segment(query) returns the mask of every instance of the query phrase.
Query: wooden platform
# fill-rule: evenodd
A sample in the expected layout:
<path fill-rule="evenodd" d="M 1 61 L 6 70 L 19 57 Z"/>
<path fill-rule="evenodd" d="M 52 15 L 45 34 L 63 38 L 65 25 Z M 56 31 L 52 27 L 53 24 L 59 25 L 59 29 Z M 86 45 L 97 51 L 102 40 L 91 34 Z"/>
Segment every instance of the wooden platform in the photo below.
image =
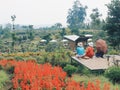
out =
<path fill-rule="evenodd" d="M 108 61 L 107 57 L 105 58 L 100 58 L 94 57 L 90 59 L 83 59 L 81 58 L 79 59 L 74 56 L 72 56 L 71 59 L 72 60 L 76 61 L 81 64 L 90 69 L 91 70 L 102 70 L 106 69 L 111 66 L 115 64 L 114 63 L 112 56 L 111 56 Z M 120 56 L 117 56 L 117 61 L 119 59 L 120 61 Z"/>

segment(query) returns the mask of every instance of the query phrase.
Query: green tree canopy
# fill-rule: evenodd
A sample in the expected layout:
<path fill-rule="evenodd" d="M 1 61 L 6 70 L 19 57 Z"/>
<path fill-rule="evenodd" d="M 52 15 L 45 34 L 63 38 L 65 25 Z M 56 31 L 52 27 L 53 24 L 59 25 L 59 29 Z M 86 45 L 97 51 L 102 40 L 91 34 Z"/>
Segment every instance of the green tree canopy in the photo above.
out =
<path fill-rule="evenodd" d="M 91 22 L 91 28 L 94 29 L 101 29 L 100 26 L 101 23 L 100 16 L 102 16 L 102 14 L 100 14 L 98 8 L 94 8 L 96 9 L 93 9 L 91 14 L 90 15 L 92 21 Z"/>
<path fill-rule="evenodd" d="M 107 4 L 108 10 L 108 16 L 106 20 L 106 30 L 108 34 L 108 38 L 110 39 L 108 39 L 112 46 L 114 46 L 114 48 L 119 49 L 120 47 L 120 0 L 112 0 L 111 3 Z"/>
<path fill-rule="evenodd" d="M 56 23 L 55 25 L 57 29 L 61 29 L 62 25 L 61 23 Z"/>
<path fill-rule="evenodd" d="M 69 25 L 67 26 L 71 29 L 72 33 L 77 34 L 79 34 L 79 29 L 83 27 L 83 23 L 85 19 L 86 13 L 86 11 L 87 7 L 85 6 L 84 8 L 83 5 L 78 1 L 80 0 L 76 0 L 73 5 L 72 9 L 69 9 L 67 18 L 67 22 Z"/>

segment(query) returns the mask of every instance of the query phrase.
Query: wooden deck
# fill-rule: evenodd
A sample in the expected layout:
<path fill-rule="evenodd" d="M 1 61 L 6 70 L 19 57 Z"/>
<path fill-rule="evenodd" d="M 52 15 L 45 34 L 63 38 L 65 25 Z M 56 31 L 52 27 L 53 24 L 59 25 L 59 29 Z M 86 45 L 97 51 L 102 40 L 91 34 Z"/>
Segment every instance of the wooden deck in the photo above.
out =
<path fill-rule="evenodd" d="M 113 56 L 110 56 L 109 61 L 107 57 L 103 58 L 100 58 L 94 57 L 90 59 L 83 59 L 81 58 L 79 59 L 74 56 L 72 56 L 71 59 L 72 60 L 76 61 L 81 64 L 90 69 L 91 70 L 102 70 L 106 69 L 111 66 L 115 65 L 113 58 Z M 115 56 L 115 60 L 119 60 L 120 62 L 120 56 Z"/>

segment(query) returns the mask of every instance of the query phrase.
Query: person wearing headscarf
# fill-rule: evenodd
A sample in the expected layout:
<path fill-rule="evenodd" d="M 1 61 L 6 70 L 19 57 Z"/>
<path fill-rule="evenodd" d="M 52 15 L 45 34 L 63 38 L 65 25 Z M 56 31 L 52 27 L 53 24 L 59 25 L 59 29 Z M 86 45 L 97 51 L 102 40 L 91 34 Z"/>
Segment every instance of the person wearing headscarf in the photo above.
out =
<path fill-rule="evenodd" d="M 96 39 L 96 55 L 95 53 L 96 57 L 102 57 L 103 59 L 103 55 L 107 53 L 107 46 L 106 41 L 102 39 L 98 39 L 97 41 Z"/>
<path fill-rule="evenodd" d="M 76 51 L 77 53 L 76 57 L 79 58 L 84 57 L 85 53 L 84 46 L 83 48 L 83 43 L 82 42 L 78 42 L 77 45 Z"/>

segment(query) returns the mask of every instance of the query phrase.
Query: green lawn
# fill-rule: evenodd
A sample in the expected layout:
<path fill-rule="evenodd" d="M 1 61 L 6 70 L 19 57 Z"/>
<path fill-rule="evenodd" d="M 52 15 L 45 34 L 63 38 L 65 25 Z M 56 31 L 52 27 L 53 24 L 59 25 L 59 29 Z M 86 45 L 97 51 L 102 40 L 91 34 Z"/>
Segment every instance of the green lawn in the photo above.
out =
<path fill-rule="evenodd" d="M 101 75 L 95 76 L 97 75 L 88 75 L 90 76 L 85 75 L 73 74 L 73 79 L 78 82 L 84 82 L 86 84 L 89 82 L 87 81 L 95 82 L 93 81 L 100 80 L 101 84 L 101 87 L 103 87 L 103 84 L 106 83 L 110 83 L 111 88 L 114 89 L 116 88 L 114 87 L 118 87 L 118 90 L 120 90 L 120 84 L 116 84 L 114 86 L 108 79 Z"/>

